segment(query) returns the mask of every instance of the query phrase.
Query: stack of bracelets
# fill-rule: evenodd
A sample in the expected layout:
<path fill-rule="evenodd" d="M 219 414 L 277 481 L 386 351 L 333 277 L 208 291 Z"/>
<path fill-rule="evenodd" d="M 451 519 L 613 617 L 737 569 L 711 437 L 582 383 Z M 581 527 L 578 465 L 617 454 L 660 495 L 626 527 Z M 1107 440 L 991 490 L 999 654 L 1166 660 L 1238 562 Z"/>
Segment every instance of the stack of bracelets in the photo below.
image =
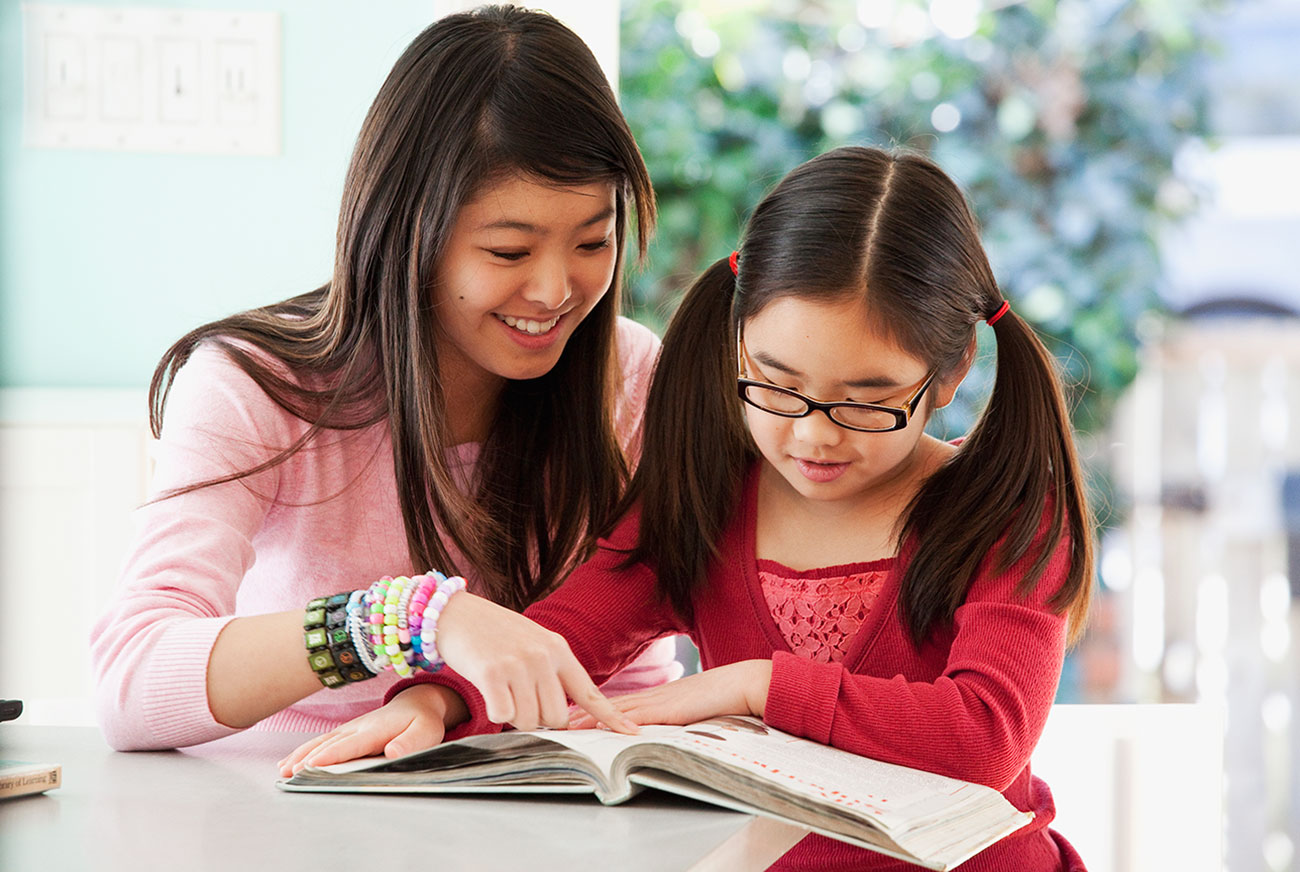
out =
<path fill-rule="evenodd" d="M 305 607 L 304 632 L 309 665 L 326 688 L 334 688 L 369 679 L 390 668 L 402 677 L 409 677 L 418 669 L 436 673 L 444 665 L 436 649 L 437 618 L 451 596 L 467 587 L 464 578 L 433 572 L 412 577 L 384 577 L 365 589 L 314 599 Z"/>

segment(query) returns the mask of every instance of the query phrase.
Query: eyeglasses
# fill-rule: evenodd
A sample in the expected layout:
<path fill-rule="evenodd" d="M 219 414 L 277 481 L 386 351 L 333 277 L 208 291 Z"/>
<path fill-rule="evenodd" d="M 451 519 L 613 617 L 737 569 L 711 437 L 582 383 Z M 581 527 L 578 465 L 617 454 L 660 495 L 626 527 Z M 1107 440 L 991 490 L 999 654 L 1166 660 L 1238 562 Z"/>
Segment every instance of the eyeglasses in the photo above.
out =
<path fill-rule="evenodd" d="M 925 392 L 934 380 L 939 369 L 932 369 L 909 398 L 899 407 L 868 403 L 846 402 L 820 402 L 795 391 L 746 377 L 747 363 L 751 364 L 739 330 L 737 334 L 739 375 L 737 380 L 739 397 L 745 402 L 761 410 L 784 417 L 800 418 L 822 410 L 833 423 L 850 430 L 864 432 L 891 432 L 905 428 Z"/>

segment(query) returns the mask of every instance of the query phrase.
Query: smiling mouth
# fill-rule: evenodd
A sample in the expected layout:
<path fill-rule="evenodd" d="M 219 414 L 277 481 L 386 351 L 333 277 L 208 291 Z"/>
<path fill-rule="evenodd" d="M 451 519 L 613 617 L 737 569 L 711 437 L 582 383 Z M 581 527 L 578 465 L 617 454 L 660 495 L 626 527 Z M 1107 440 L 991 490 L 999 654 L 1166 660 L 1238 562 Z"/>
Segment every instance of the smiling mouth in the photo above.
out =
<path fill-rule="evenodd" d="M 493 314 L 497 319 L 518 332 L 533 335 L 548 333 L 558 322 L 562 316 L 543 321 Z"/>

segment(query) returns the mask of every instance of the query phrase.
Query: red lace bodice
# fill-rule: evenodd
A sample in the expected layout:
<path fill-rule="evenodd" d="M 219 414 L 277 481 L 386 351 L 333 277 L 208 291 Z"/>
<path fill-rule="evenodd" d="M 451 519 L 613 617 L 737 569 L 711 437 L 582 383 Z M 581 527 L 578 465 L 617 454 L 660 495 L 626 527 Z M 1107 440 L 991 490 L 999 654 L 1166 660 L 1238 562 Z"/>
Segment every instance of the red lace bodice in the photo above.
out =
<path fill-rule="evenodd" d="M 775 561 L 760 559 L 757 563 L 758 575 L 766 602 L 783 636 L 793 652 L 819 662 L 842 662 L 854 634 L 868 617 L 893 560 L 801 571 L 789 568 Z"/>

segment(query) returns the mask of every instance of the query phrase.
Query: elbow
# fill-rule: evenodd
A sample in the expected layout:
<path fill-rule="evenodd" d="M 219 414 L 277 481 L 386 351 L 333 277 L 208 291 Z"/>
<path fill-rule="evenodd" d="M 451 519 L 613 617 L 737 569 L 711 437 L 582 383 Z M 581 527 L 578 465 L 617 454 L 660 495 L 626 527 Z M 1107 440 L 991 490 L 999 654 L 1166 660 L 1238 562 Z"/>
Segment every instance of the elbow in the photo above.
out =
<path fill-rule="evenodd" d="M 128 703 L 129 695 L 128 684 L 122 671 L 112 668 L 112 659 L 101 656 L 92 637 L 91 658 L 93 675 L 92 702 L 95 719 L 108 746 L 116 751 L 154 750 L 146 740 L 145 731 L 133 721 Z"/>
<path fill-rule="evenodd" d="M 990 752 L 986 749 L 983 755 L 975 756 L 958 766 L 952 777 L 986 786 L 1002 792 L 1009 788 L 1024 770 L 1028 762 L 1027 758 L 1020 754 Z"/>
<path fill-rule="evenodd" d="M 953 746 L 956 752 L 949 776 L 987 786 L 1002 792 L 1012 785 L 1028 765 L 1034 742 L 1024 739 L 1029 733 L 1025 724 L 1001 722 L 987 725 L 983 728 L 971 730 L 967 735 L 954 737 Z"/>
<path fill-rule="evenodd" d="M 92 700 L 95 719 L 107 745 L 115 751 L 141 751 L 170 750 L 179 746 L 175 743 L 162 740 L 146 723 L 145 714 L 138 699 L 139 691 L 125 674 L 111 668 L 101 670 L 97 667 L 92 694 Z"/>
<path fill-rule="evenodd" d="M 147 731 L 132 718 L 125 704 L 125 697 L 120 688 L 110 686 L 102 679 L 96 683 L 93 700 L 96 720 L 107 745 L 115 751 L 167 750 L 167 746 L 151 741 Z"/>
<path fill-rule="evenodd" d="M 97 702 L 96 709 L 96 718 L 102 735 L 107 745 L 115 751 L 163 750 L 145 740 L 140 731 L 130 727 L 125 717 L 116 712 L 106 712 Z"/>

